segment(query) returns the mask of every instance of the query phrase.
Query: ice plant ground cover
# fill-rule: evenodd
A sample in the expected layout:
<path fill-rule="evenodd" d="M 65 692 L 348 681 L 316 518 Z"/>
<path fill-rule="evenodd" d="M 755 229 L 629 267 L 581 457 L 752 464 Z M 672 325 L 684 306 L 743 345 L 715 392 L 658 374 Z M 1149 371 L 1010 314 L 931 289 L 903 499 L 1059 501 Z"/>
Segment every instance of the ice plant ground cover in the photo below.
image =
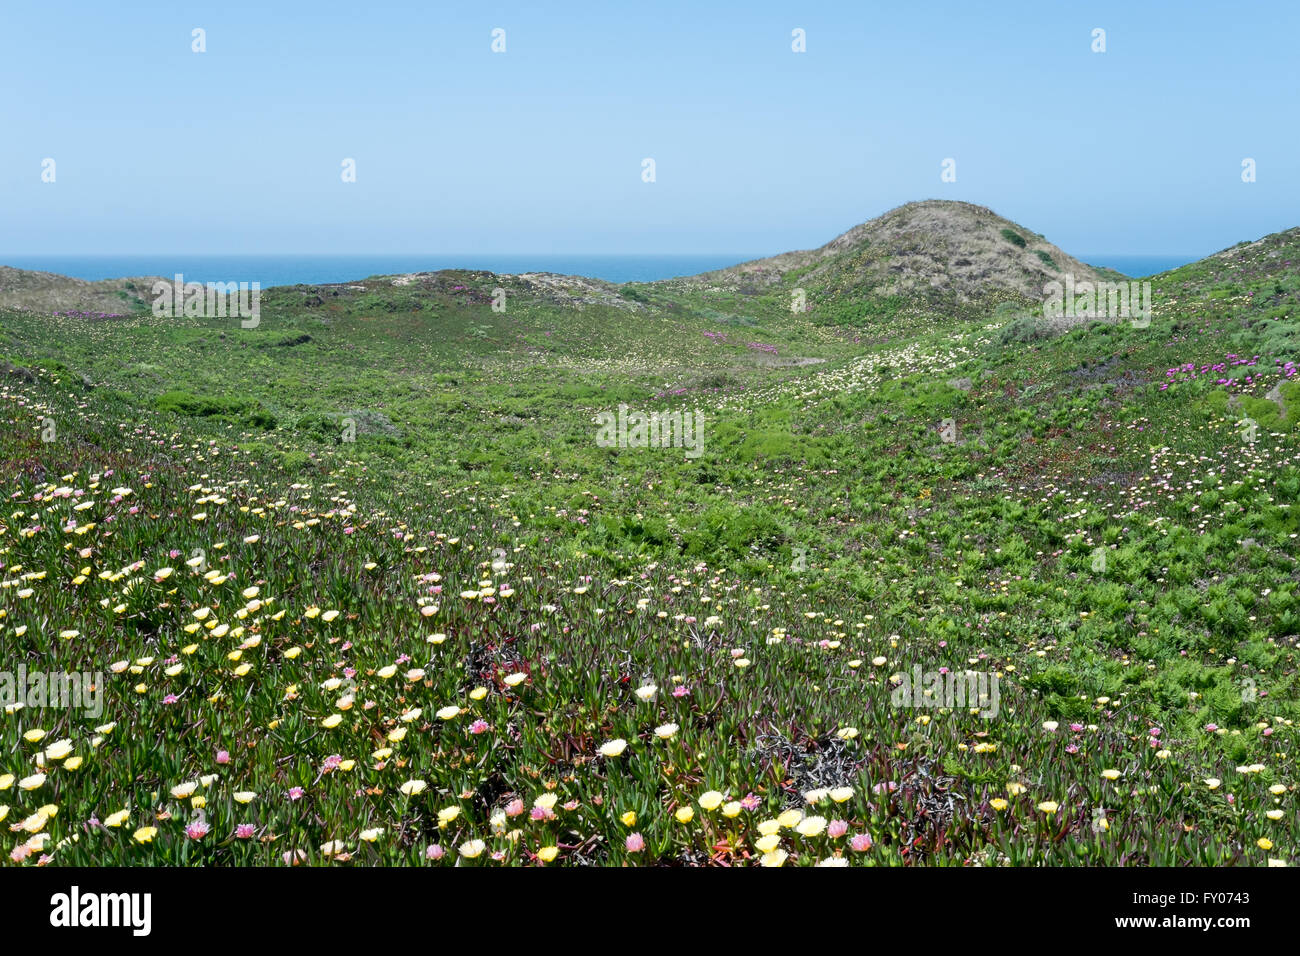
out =
<path fill-rule="evenodd" d="M 0 861 L 8 865 L 1069 865 L 1293 865 L 1300 861 L 1297 673 L 1300 398 L 1287 371 L 1300 356 L 1300 236 L 1292 230 L 1157 277 L 1151 326 L 1090 322 L 1050 334 L 1015 297 L 951 312 L 921 300 L 879 298 L 802 274 L 748 287 L 704 280 L 630 286 L 461 272 L 265 290 L 257 330 L 226 320 L 4 311 L 0 320 L 0 598 L 0 670 L 99 675 L 102 709 L 11 704 L 0 716 Z M 692 460 L 678 448 L 599 448 L 594 420 L 622 404 L 653 411 L 701 410 L 709 421 L 703 455 Z M 893 688 L 915 669 L 995 674 L 998 708 L 896 707 Z M 807 290 L 807 311 L 789 310 L 794 287 Z M 1255 361 L 1249 381 L 1230 355 Z"/>

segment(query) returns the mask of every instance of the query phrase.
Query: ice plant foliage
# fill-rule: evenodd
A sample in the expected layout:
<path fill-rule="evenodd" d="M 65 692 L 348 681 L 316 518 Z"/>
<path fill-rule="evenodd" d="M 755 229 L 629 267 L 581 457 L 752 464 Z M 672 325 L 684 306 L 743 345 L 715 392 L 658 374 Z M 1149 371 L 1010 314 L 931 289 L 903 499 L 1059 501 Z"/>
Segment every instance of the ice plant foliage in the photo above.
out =
<path fill-rule="evenodd" d="M 1150 325 L 1100 321 L 1042 330 L 1034 303 L 867 298 L 812 271 L 764 284 L 737 272 L 625 288 L 571 277 L 437 273 L 263 292 L 256 329 L 219 316 L 5 312 L 0 323 L 0 672 L 86 675 L 88 706 L 59 706 L 24 691 L 0 708 L 0 850 L 12 865 L 533 866 L 571 865 L 1261 865 L 1298 862 L 1296 718 L 1300 451 L 1295 438 L 1296 236 L 1283 234 L 1157 278 Z M 807 308 L 788 308 L 796 278 Z"/>

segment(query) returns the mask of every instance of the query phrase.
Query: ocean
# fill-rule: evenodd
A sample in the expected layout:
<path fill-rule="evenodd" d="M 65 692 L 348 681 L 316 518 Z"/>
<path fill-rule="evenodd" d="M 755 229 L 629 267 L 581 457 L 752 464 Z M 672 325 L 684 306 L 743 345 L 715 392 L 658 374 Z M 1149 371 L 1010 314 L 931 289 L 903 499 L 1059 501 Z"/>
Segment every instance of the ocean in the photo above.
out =
<path fill-rule="evenodd" d="M 159 276 L 170 278 L 180 272 L 188 282 L 259 282 L 262 288 L 280 285 L 332 283 L 363 279 L 370 276 L 430 271 L 452 268 L 485 270 L 497 273 L 549 272 L 597 278 L 613 282 L 646 281 L 692 275 L 759 258 L 764 254 L 620 255 L 494 254 L 295 255 L 160 255 L 0 255 L 0 264 L 22 269 L 43 271 L 90 280 L 97 280 L 135 276 Z"/>
<path fill-rule="evenodd" d="M 1098 254 L 1076 256 L 1080 261 L 1094 266 L 1111 268 L 1131 277 L 1138 278 L 1170 270 L 1197 260 L 1204 257 L 1195 254 L 1179 255 L 1119 255 Z"/>
<path fill-rule="evenodd" d="M 280 285 L 333 283 L 364 279 L 373 275 L 399 274 L 453 268 L 484 270 L 498 273 L 547 272 L 593 277 L 613 282 L 648 281 L 698 274 L 762 257 L 765 253 L 660 255 L 554 254 L 235 255 L 161 254 L 87 255 L 0 255 L 0 265 L 96 280 L 138 276 L 171 277 L 180 272 L 188 282 L 259 282 L 262 288 Z M 1097 255 L 1077 257 L 1095 266 L 1106 266 L 1133 277 L 1146 276 L 1185 264 L 1199 257 L 1188 255 Z"/>

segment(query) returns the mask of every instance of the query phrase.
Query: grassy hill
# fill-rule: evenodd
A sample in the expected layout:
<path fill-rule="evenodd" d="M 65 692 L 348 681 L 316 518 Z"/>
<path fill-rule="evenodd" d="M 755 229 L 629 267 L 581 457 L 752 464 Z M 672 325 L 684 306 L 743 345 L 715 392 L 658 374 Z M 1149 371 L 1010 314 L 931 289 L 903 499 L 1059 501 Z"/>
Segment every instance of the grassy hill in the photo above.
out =
<path fill-rule="evenodd" d="M 0 719 L 0 818 L 21 826 L 0 841 L 8 860 L 90 864 L 640 863 L 1261 865 L 1297 861 L 1297 461 L 1300 230 L 1270 236 L 1154 278 L 1151 325 L 1104 320 L 1052 327 L 1037 310 L 1044 281 L 1101 276 L 1028 230 L 968 204 L 923 202 L 900 208 L 821 247 L 683 280 L 617 285 L 574 277 L 451 271 L 266 290 L 258 329 L 229 319 L 155 318 L 143 303 L 108 317 L 66 314 L 58 281 L 0 302 L 0 493 L 0 643 L 6 667 L 101 673 L 102 714 L 11 707 Z M 622 404 L 639 411 L 703 413 L 703 455 L 672 447 L 601 447 L 597 422 Z M 902 693 L 918 669 L 996 679 L 996 707 Z"/>

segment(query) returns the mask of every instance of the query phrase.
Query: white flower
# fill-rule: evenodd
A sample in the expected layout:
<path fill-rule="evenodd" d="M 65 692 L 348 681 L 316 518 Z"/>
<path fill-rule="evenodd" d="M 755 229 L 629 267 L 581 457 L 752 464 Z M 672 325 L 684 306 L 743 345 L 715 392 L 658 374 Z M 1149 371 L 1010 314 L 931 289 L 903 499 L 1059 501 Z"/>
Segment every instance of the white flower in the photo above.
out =
<path fill-rule="evenodd" d="M 600 745 L 599 749 L 599 753 L 603 756 L 611 758 L 620 756 L 627 747 L 627 741 L 621 738 L 616 738 Z"/>

